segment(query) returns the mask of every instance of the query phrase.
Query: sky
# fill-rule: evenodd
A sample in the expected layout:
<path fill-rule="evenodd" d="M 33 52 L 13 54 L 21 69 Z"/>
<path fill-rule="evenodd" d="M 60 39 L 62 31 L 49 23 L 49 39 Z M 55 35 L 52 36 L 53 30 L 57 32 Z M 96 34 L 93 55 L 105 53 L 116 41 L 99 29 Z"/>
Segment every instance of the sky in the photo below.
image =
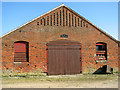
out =
<path fill-rule="evenodd" d="M 69 7 L 76 12 L 88 20 L 93 24 L 101 29 L 105 32 L 113 37 L 118 40 L 118 3 L 116 2 L 3 2 L 2 5 L 2 34 L 1 32 L 0 36 L 20 26 L 45 13 L 49 11 L 50 10 L 55 8 L 63 3 L 67 6 Z"/>

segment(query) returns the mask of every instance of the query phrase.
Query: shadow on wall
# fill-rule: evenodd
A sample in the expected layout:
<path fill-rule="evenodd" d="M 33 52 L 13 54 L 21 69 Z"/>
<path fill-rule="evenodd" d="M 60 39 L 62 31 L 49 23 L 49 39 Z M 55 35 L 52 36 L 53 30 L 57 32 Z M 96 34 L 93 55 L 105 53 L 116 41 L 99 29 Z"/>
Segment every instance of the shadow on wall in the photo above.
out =
<path fill-rule="evenodd" d="M 113 68 L 109 67 L 106 66 L 108 65 L 103 65 L 105 66 L 101 67 L 94 72 L 93 74 L 113 74 Z"/>

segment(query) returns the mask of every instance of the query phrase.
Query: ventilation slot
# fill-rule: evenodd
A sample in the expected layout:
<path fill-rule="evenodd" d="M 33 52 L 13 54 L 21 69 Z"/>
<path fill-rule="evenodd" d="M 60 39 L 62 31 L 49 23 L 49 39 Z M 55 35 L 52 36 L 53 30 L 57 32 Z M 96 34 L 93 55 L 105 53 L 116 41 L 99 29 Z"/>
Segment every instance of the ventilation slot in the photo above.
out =
<path fill-rule="evenodd" d="M 88 28 L 88 24 L 86 24 L 87 29 Z"/>
<path fill-rule="evenodd" d="M 83 26 L 85 27 L 85 22 L 83 22 Z"/>
<path fill-rule="evenodd" d="M 52 25 L 52 14 L 51 16 L 51 27 Z"/>
<path fill-rule="evenodd" d="M 44 16 L 39 20 L 41 21 L 37 21 L 36 24 L 37 25 L 44 25 L 44 26 L 48 25 L 53 26 L 53 25 L 58 26 L 67 26 L 72 27 L 70 26 L 79 27 L 79 26 L 82 27 L 88 28 L 89 24 L 86 20 L 82 19 L 80 18 L 82 17 L 77 17 L 79 16 L 75 15 L 67 10 L 65 10 L 64 8 L 58 12 L 55 12 L 53 13 L 49 16 L 50 15 Z"/>
<path fill-rule="evenodd" d="M 45 25 L 46 22 L 44 17 L 44 19 L 44 27 L 46 24 Z"/>
<path fill-rule="evenodd" d="M 55 24 L 55 12 L 54 14 L 54 26 Z"/>
<path fill-rule="evenodd" d="M 79 17 L 78 19 L 78 27 L 79 25 Z"/>
<path fill-rule="evenodd" d="M 74 23 L 73 20 L 73 13 L 72 16 L 72 26 L 74 26 L 73 23 Z"/>
<path fill-rule="evenodd" d="M 70 12 L 69 15 L 69 28 L 71 25 L 71 21 Z"/>
<path fill-rule="evenodd" d="M 67 10 L 66 12 L 66 26 L 68 25 L 68 21 L 67 14 Z"/>
<path fill-rule="evenodd" d="M 61 9 L 60 11 L 60 26 L 61 24 Z"/>
<path fill-rule="evenodd" d="M 81 21 L 81 28 L 82 26 L 83 18 Z"/>
<path fill-rule="evenodd" d="M 39 25 L 39 22 L 37 22 L 37 25 Z"/>
<path fill-rule="evenodd" d="M 75 28 L 76 26 L 76 16 L 75 18 Z"/>
<path fill-rule="evenodd" d="M 42 24 L 42 18 L 41 20 L 41 26 Z"/>
<path fill-rule="evenodd" d="M 47 25 L 49 25 L 49 16 L 47 16 Z"/>
<path fill-rule="evenodd" d="M 64 21 L 65 21 L 64 14 L 64 10 L 63 8 L 63 26 L 65 26 L 65 22 Z"/>
<path fill-rule="evenodd" d="M 57 27 L 58 25 L 58 11 L 57 13 Z"/>

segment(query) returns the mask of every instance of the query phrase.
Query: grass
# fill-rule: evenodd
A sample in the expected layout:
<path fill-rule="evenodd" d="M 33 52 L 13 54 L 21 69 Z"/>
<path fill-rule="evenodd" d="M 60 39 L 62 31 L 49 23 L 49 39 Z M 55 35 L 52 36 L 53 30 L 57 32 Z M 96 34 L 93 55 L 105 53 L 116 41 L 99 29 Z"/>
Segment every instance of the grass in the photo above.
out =
<path fill-rule="evenodd" d="M 36 76 L 45 76 L 45 74 L 41 73 L 43 71 L 41 69 L 37 69 L 39 70 L 28 72 L 30 73 L 26 72 L 22 73 L 24 72 L 15 72 L 11 73 L 10 71 L 6 72 L 2 72 L 2 76 L 3 78 L 6 77 L 23 77 Z"/>
<path fill-rule="evenodd" d="M 111 74 L 96 75 L 92 74 L 85 74 L 69 75 L 62 75 L 52 76 L 48 76 L 43 73 L 20 73 L 18 74 L 8 74 L 10 75 L 3 74 L 2 77 L 2 83 L 5 84 L 21 83 L 28 82 L 28 83 L 33 82 L 44 82 L 42 81 L 47 82 L 71 82 L 69 81 L 73 82 L 86 81 L 84 82 L 89 81 L 97 81 L 112 80 L 116 80 L 118 79 L 118 75 L 117 73 Z"/>

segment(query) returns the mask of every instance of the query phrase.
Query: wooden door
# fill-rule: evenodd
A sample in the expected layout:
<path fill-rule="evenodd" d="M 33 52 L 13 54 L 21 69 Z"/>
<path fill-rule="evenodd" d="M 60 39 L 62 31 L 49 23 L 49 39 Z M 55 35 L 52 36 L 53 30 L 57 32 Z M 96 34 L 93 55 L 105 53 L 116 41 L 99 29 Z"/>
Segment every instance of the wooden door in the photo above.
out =
<path fill-rule="evenodd" d="M 81 70 L 81 66 L 79 65 L 81 65 L 80 58 L 81 54 L 80 56 L 80 44 L 75 44 L 74 46 L 71 42 L 67 42 L 67 44 L 63 42 L 60 42 L 63 44 L 57 43 L 57 46 L 54 42 L 54 44 L 48 44 L 48 75 L 57 75 L 72 74 L 79 74 Z"/>

